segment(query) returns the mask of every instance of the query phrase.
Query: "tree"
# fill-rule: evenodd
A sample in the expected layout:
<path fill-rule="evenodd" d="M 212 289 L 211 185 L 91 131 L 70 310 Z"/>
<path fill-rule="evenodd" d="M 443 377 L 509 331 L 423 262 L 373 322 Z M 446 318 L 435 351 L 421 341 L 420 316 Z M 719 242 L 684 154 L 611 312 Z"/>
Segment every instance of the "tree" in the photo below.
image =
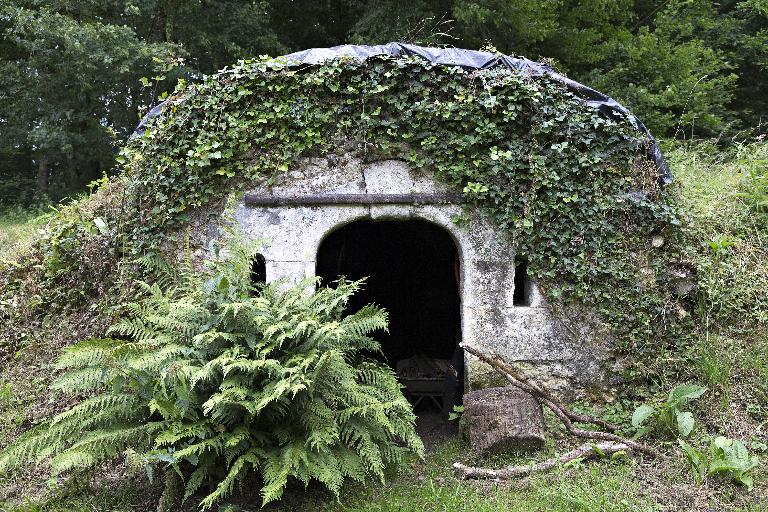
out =
<path fill-rule="evenodd" d="M 140 118 L 164 91 L 172 90 L 177 78 L 198 78 L 243 57 L 266 52 L 279 53 L 287 50 L 269 30 L 269 5 L 264 2 L 216 1 L 189 3 L 172 0 L 128 2 L 67 2 L 59 0 L 44 2 L 13 2 L 0 0 L 0 155 L 0 205 L 19 198 L 16 190 L 35 183 L 36 194 L 57 199 L 111 170 L 116 152 L 134 130 Z"/>
<path fill-rule="evenodd" d="M 55 182 L 63 191 L 83 185 L 110 168 L 116 148 L 130 132 L 147 100 L 145 91 L 140 90 L 139 76 L 153 74 L 159 65 L 174 59 L 174 49 L 169 45 L 142 42 L 130 28 L 96 21 L 80 21 L 45 8 L 33 10 L 3 2 L 0 6 L 0 30 L 3 34 L 0 58 L 0 115 L 2 131 L 0 150 L 18 162 L 26 160 L 27 169 L 0 169 L 23 175 L 35 171 L 37 193 L 59 195 L 48 187 Z"/>
<path fill-rule="evenodd" d="M 719 23 L 719 15 L 711 2 L 702 0 L 690 2 L 671 2 L 655 18 L 653 27 L 641 26 L 636 35 L 628 34 L 614 40 L 600 70 L 595 70 L 586 74 L 586 82 L 613 95 L 632 109 L 652 130 L 661 135 L 692 136 L 716 136 L 738 120 L 729 106 L 736 93 L 737 74 L 732 73 L 736 66 L 728 60 L 729 55 L 715 45 L 708 44 L 704 36 Z"/>
<path fill-rule="evenodd" d="M 394 40 L 472 48 L 490 45 L 500 52 L 547 60 L 561 72 L 618 98 L 660 136 L 712 136 L 744 130 L 759 130 L 768 109 L 768 3 L 764 0 L 728 0 L 718 4 L 705 0 L 378 0 L 127 0 L 92 0 L 84 3 L 61 0 L 0 0 L 0 203 L 28 198 L 35 183 L 38 195 L 47 193 L 55 200 L 110 170 L 117 150 L 133 131 L 140 116 L 181 78 L 195 81 L 242 58 L 348 43 L 379 44 Z"/>

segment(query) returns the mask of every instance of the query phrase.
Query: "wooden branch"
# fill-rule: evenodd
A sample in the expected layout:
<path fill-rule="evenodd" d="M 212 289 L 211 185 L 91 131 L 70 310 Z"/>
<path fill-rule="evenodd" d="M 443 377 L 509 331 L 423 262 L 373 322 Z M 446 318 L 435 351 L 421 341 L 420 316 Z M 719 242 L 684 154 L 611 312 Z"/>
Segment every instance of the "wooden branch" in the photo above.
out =
<path fill-rule="evenodd" d="M 544 387 L 532 378 L 525 375 L 518 369 L 513 366 L 502 359 L 499 355 L 494 353 L 490 357 L 494 361 L 507 373 L 522 383 L 535 390 L 537 395 L 542 397 L 557 405 L 568 418 L 574 421 L 586 424 L 592 424 L 601 427 L 610 431 L 618 430 L 619 426 L 593 416 L 585 414 L 576 413 L 568 409 Z"/>
<path fill-rule="evenodd" d="M 608 456 L 620 452 L 629 452 L 633 449 L 626 444 L 609 441 L 596 444 L 586 444 L 579 447 L 558 457 L 529 465 L 510 466 L 500 469 L 492 469 L 467 466 L 458 462 L 453 464 L 454 469 L 460 472 L 464 479 L 489 479 L 502 480 L 525 476 L 550 470 L 558 466 L 580 458 L 590 458 Z"/>
<path fill-rule="evenodd" d="M 550 393 L 537 383 L 523 374 L 518 370 L 512 367 L 497 355 L 489 355 L 470 345 L 463 343 L 459 346 L 491 366 L 511 384 L 532 395 L 543 405 L 550 409 L 560 420 L 569 433 L 579 438 L 607 441 L 623 444 L 635 451 L 642 452 L 655 457 L 662 457 L 661 453 L 651 447 L 609 432 L 594 431 L 584 430 L 573 425 L 572 418 L 597 419 L 587 415 L 578 415 L 570 411 Z M 589 420 L 588 423 L 595 423 Z"/>

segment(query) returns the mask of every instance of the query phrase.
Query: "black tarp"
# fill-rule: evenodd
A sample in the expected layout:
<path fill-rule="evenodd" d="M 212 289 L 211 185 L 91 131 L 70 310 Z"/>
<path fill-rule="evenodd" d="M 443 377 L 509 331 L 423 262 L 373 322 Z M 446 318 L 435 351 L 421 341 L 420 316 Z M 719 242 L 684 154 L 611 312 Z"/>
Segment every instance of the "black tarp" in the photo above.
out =
<path fill-rule="evenodd" d="M 548 65 L 532 61 L 522 57 L 515 57 L 480 51 L 454 48 L 439 48 L 425 47 L 403 43 L 392 42 L 384 45 L 342 45 L 329 48 L 314 48 L 289 54 L 278 59 L 286 62 L 288 66 L 316 65 L 326 61 L 346 56 L 362 60 L 375 56 L 385 55 L 394 57 L 405 56 L 415 56 L 436 64 L 462 67 L 472 69 L 489 69 L 501 67 L 532 76 L 547 76 L 562 83 L 575 95 L 585 101 L 587 105 L 598 110 L 606 116 L 626 117 L 634 127 L 648 137 L 652 144 L 649 157 L 655 162 L 660 181 L 665 184 L 672 183 L 672 175 L 658 144 L 645 125 L 623 106 L 609 96 L 557 73 Z M 142 133 L 145 122 L 161 113 L 162 103 L 151 109 L 137 128 L 137 132 Z"/>

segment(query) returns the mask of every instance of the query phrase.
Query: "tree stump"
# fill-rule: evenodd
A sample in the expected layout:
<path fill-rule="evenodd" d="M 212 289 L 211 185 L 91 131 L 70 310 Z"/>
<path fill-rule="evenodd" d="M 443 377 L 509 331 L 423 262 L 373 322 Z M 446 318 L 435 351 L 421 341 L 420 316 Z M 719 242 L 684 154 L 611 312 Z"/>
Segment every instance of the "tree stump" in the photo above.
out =
<path fill-rule="evenodd" d="M 492 453 L 513 450 L 538 450 L 544 446 L 544 422 L 541 404 L 529 394 L 515 387 L 511 387 L 481 389 L 464 395 L 464 409 L 463 418 L 465 433 L 472 449 L 481 454 Z"/>

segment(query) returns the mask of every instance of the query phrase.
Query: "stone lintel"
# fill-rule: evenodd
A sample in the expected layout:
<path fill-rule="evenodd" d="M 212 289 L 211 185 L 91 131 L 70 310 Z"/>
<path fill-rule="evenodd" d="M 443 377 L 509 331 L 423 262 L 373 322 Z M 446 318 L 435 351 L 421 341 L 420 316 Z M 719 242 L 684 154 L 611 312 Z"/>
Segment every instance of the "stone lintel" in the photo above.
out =
<path fill-rule="evenodd" d="M 401 194 L 345 194 L 339 193 L 319 194 L 278 195 L 249 193 L 244 196 L 244 203 L 248 206 L 286 206 L 329 205 L 376 205 L 399 204 L 449 204 L 462 202 L 462 194 L 452 193 L 423 193 Z"/>

